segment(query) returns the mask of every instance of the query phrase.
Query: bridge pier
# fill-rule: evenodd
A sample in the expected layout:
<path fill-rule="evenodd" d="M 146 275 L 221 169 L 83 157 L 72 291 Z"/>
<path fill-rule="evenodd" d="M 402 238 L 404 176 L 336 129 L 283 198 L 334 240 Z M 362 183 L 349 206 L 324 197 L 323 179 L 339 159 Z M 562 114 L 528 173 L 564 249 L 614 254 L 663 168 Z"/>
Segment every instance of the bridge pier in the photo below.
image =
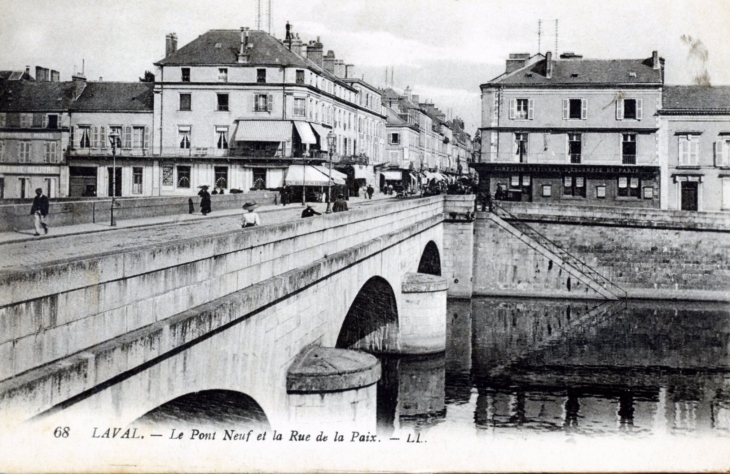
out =
<path fill-rule="evenodd" d="M 401 354 L 421 354 L 441 352 L 445 350 L 446 338 L 446 315 L 447 293 L 449 286 L 447 279 L 439 276 L 419 273 L 407 273 L 403 278 L 401 291 L 403 298 L 399 317 L 400 335 L 400 347 L 397 352 Z"/>
<path fill-rule="evenodd" d="M 376 428 L 376 384 L 381 376 L 381 365 L 377 358 L 363 352 L 336 348 L 310 347 L 302 351 L 292 364 L 287 374 L 287 390 L 289 401 L 289 427 L 316 431 L 322 427 L 350 430 L 354 429 L 374 433 Z"/>

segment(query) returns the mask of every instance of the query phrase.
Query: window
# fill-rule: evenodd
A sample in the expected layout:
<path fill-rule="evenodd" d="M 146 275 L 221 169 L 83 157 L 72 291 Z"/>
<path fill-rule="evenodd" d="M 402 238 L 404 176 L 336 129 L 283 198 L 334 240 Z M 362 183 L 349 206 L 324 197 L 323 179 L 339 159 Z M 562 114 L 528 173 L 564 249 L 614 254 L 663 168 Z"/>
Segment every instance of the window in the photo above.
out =
<path fill-rule="evenodd" d="M 124 149 L 131 149 L 132 147 L 132 127 L 130 126 L 126 126 L 125 128 L 124 126 L 123 144 L 122 144 Z"/>
<path fill-rule="evenodd" d="M 532 105 L 533 101 L 529 99 L 512 99 L 510 106 L 510 118 L 512 119 L 521 120 L 532 119 Z"/>
<path fill-rule="evenodd" d="M 622 164 L 628 164 L 632 165 L 636 164 L 636 156 L 637 152 L 636 145 L 636 134 L 622 134 Z"/>
<path fill-rule="evenodd" d="M 227 94 L 223 94 L 219 93 L 218 95 L 217 93 L 217 111 L 228 111 L 229 109 L 229 95 Z"/>
<path fill-rule="evenodd" d="M 393 144 L 397 145 L 400 144 L 400 134 L 398 133 L 390 133 L 389 136 L 389 144 Z"/>
<path fill-rule="evenodd" d="M 217 149 L 228 149 L 228 137 L 227 139 L 228 131 L 228 127 L 216 127 L 216 145 Z"/>
<path fill-rule="evenodd" d="M 644 187 L 643 190 L 643 198 L 646 199 L 653 199 L 654 192 L 654 188 L 652 187 Z"/>
<path fill-rule="evenodd" d="M 306 115 L 305 106 L 305 99 L 303 98 L 295 98 L 294 101 L 294 116 L 303 117 L 307 116 Z"/>
<path fill-rule="evenodd" d="M 143 167 L 133 167 L 132 194 L 142 194 L 143 172 Z"/>
<path fill-rule="evenodd" d="M 266 112 L 272 110 L 273 102 L 273 96 L 270 94 L 254 94 L 254 112 Z"/>
<path fill-rule="evenodd" d="M 216 188 L 217 187 L 227 189 L 228 187 L 228 166 L 215 166 L 214 169 L 214 176 L 215 180 L 214 184 Z"/>
<path fill-rule="evenodd" d="M 179 108 L 180 111 L 191 111 L 191 94 L 189 93 L 181 93 L 180 95 Z"/>
<path fill-rule="evenodd" d="M 623 197 L 640 197 L 640 180 L 638 177 L 630 176 L 622 176 L 618 178 L 618 196 Z"/>
<path fill-rule="evenodd" d="M 567 175 L 563 177 L 563 195 L 566 196 L 581 197 L 585 197 L 586 193 L 585 178 L 582 176 L 573 176 Z"/>
<path fill-rule="evenodd" d="M 132 147 L 140 149 L 146 147 L 145 134 L 145 127 L 133 127 L 132 134 Z"/>
<path fill-rule="evenodd" d="M 515 153 L 519 158 L 519 162 L 523 163 L 527 162 L 528 156 L 528 133 L 515 133 Z"/>
<path fill-rule="evenodd" d="M 587 119 L 587 101 L 584 99 L 563 99 L 563 120 L 583 120 Z"/>
<path fill-rule="evenodd" d="M 542 197 L 551 197 L 552 193 L 552 186 L 548 184 L 544 184 L 541 188 L 542 188 Z"/>
<path fill-rule="evenodd" d="M 730 139 L 726 138 L 715 142 L 715 167 L 730 167 L 730 157 L 728 152 L 730 147 Z"/>
<path fill-rule="evenodd" d="M 190 166 L 177 166 L 177 187 L 182 188 L 191 188 L 191 182 L 190 178 L 191 170 Z"/>
<path fill-rule="evenodd" d="M 123 137 L 122 128 L 121 126 L 111 126 L 109 127 L 110 133 L 110 137 L 112 134 L 116 134 L 116 142 L 114 145 L 117 149 L 122 148 L 122 141 Z"/>
<path fill-rule="evenodd" d="M 59 116 L 56 114 L 48 114 L 46 118 L 46 127 L 44 128 L 53 129 L 57 129 L 58 127 L 58 120 Z"/>
<path fill-rule="evenodd" d="M 30 161 L 30 156 L 31 142 L 18 142 L 18 159 L 20 163 L 25 163 Z"/>
<path fill-rule="evenodd" d="M 79 139 L 79 148 L 91 148 L 91 129 L 87 125 L 82 127 L 78 127 Z"/>
<path fill-rule="evenodd" d="M 55 163 L 57 160 L 57 142 L 54 141 L 50 142 L 44 142 L 44 163 Z"/>
<path fill-rule="evenodd" d="M 605 198 L 606 196 L 606 186 L 604 185 L 600 185 L 596 186 L 596 197 L 599 198 Z"/>
<path fill-rule="evenodd" d="M 29 113 L 21 113 L 20 116 L 20 127 L 23 128 L 31 128 L 33 123 L 33 114 Z"/>
<path fill-rule="evenodd" d="M 174 166 L 170 164 L 162 164 L 162 186 L 174 186 Z"/>
<path fill-rule="evenodd" d="M 305 79 L 304 78 L 304 71 L 302 70 L 296 70 L 296 84 L 304 84 Z"/>
<path fill-rule="evenodd" d="M 190 82 L 190 68 L 181 68 L 181 81 L 184 82 Z"/>
<path fill-rule="evenodd" d="M 568 144 L 569 162 L 573 164 L 577 164 L 581 163 L 582 145 L 582 135 L 579 133 L 568 133 Z"/>
<path fill-rule="evenodd" d="M 257 83 L 266 83 L 266 69 L 257 69 Z"/>
<path fill-rule="evenodd" d="M 643 103 L 642 99 L 618 99 L 616 102 L 616 116 L 617 120 L 641 120 L 643 115 Z"/>
<path fill-rule="evenodd" d="M 219 68 L 218 71 L 218 82 L 228 82 L 228 68 Z"/>
<path fill-rule="evenodd" d="M 678 162 L 679 166 L 698 166 L 699 144 L 699 135 L 679 135 L 679 158 Z"/>
<path fill-rule="evenodd" d="M 178 133 L 178 137 L 179 145 L 180 149 L 190 149 L 191 143 L 191 134 L 190 127 L 179 127 Z"/>

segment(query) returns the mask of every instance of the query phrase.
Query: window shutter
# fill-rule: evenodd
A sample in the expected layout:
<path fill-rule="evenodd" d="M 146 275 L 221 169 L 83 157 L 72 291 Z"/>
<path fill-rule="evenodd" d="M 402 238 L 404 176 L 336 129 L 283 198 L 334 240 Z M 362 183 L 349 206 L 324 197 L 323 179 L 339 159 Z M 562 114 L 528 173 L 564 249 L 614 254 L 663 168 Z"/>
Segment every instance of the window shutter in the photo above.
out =
<path fill-rule="evenodd" d="M 100 128 L 100 146 L 101 150 L 106 148 L 107 138 L 105 128 L 106 127 L 102 126 Z"/>
<path fill-rule="evenodd" d="M 719 140 L 714 143 L 714 148 L 715 166 L 718 167 L 723 166 L 725 160 L 724 155 L 724 151 L 723 147 L 724 141 Z"/>
<path fill-rule="evenodd" d="M 616 102 L 616 119 L 619 120 L 623 120 L 624 116 L 623 103 L 623 99 L 617 99 Z"/>
<path fill-rule="evenodd" d="M 636 102 L 636 116 L 637 120 L 642 120 L 643 112 L 643 100 L 641 99 L 637 99 Z"/>
<path fill-rule="evenodd" d="M 42 128 L 47 128 L 48 126 L 48 116 L 45 114 L 43 114 L 42 119 Z"/>
<path fill-rule="evenodd" d="M 534 116 L 534 101 L 533 99 L 529 99 L 528 104 L 528 119 L 533 120 Z"/>
<path fill-rule="evenodd" d="M 72 126 L 71 129 L 71 139 L 74 148 L 79 148 L 80 136 L 79 128 L 76 126 Z"/>
<path fill-rule="evenodd" d="M 678 147 L 679 145 L 679 164 L 684 165 L 688 164 L 688 137 L 679 136 L 678 141 L 679 139 Z"/>
<path fill-rule="evenodd" d="M 587 118 L 587 101 L 586 99 L 582 99 L 581 102 L 582 107 L 581 112 L 581 118 L 582 120 L 586 120 Z"/>
<path fill-rule="evenodd" d="M 129 149 L 132 145 L 132 128 L 131 126 L 127 126 L 124 130 L 124 141 L 123 148 Z"/>
<path fill-rule="evenodd" d="M 255 112 L 256 110 L 256 94 L 254 93 L 255 94 L 251 94 L 250 99 L 251 97 L 251 112 Z"/>
<path fill-rule="evenodd" d="M 516 103 L 516 99 L 510 99 L 509 106 L 509 119 L 515 119 Z"/>
<path fill-rule="evenodd" d="M 144 139 L 143 148 L 145 149 L 149 149 L 150 141 L 150 131 L 148 126 L 144 126 Z"/>
<path fill-rule="evenodd" d="M 569 116 L 569 100 L 567 99 L 563 99 L 563 104 L 562 102 L 563 108 L 563 120 L 568 120 Z"/>
<path fill-rule="evenodd" d="M 273 109 L 273 95 L 271 94 L 267 94 L 267 112 L 271 112 Z"/>
<path fill-rule="evenodd" d="M 698 140 L 690 140 L 690 165 L 697 165 L 698 163 L 698 154 L 699 144 Z"/>
<path fill-rule="evenodd" d="M 94 127 L 93 129 L 92 140 L 92 148 L 98 148 L 100 147 L 99 140 L 99 131 L 98 127 Z"/>

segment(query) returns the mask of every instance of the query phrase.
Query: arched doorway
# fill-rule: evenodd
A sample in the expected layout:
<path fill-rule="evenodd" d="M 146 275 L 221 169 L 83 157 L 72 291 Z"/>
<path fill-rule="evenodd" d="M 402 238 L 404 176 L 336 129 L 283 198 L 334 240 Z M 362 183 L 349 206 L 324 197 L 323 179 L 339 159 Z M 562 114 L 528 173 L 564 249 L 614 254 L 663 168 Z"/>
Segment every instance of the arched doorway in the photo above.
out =
<path fill-rule="evenodd" d="M 345 349 L 358 349 L 373 352 L 387 352 L 391 349 L 397 347 L 398 323 L 397 302 L 391 285 L 384 279 L 380 277 L 372 277 L 362 287 L 349 309 L 342 326 L 335 347 Z"/>
<path fill-rule="evenodd" d="M 174 399 L 150 411 L 135 421 L 135 424 L 156 426 L 160 427 L 188 425 L 194 427 L 218 427 L 222 428 L 234 426 L 238 429 L 270 429 L 269 421 L 260 405 L 251 397 L 241 392 L 226 390 L 207 390 L 187 394 Z"/>
<path fill-rule="evenodd" d="M 437 246 L 433 241 L 429 241 L 424 250 L 418 267 L 418 273 L 422 273 L 441 276 L 441 270 L 440 253 Z"/>

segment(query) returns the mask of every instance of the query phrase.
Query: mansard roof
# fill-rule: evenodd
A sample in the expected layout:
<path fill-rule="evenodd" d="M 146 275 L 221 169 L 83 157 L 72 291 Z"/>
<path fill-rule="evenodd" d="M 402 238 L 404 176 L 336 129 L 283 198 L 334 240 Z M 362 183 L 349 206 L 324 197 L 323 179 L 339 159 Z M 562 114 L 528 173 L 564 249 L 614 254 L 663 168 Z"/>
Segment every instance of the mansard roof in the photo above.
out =
<path fill-rule="evenodd" d="M 501 85 L 520 87 L 537 87 L 601 85 L 605 86 L 648 85 L 662 85 L 662 70 L 652 68 L 652 58 L 643 59 L 552 59 L 553 69 L 551 78 L 546 78 L 546 59 L 541 60 L 510 73 L 498 77 L 481 86 Z"/>
<path fill-rule="evenodd" d="M 724 114 L 730 112 L 730 86 L 706 86 L 684 85 L 682 86 L 666 86 L 663 91 L 662 106 L 660 113 L 666 115 L 683 113 L 692 114 L 702 113 L 706 114 L 715 112 Z"/>
<path fill-rule="evenodd" d="M 153 93 L 154 83 L 144 82 L 88 82 L 86 87 L 74 105 L 72 110 L 82 112 L 107 111 L 130 111 L 153 112 Z"/>

